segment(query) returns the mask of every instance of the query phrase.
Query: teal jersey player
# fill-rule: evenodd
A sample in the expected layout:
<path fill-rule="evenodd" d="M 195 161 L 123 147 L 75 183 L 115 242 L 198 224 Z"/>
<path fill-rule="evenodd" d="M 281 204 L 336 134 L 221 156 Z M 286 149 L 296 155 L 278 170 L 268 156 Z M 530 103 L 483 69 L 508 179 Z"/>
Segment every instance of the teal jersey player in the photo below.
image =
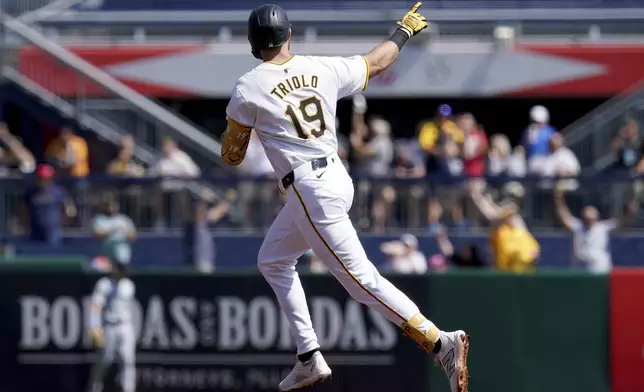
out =
<path fill-rule="evenodd" d="M 94 217 L 93 224 L 93 231 L 95 236 L 102 244 L 102 254 L 113 262 L 124 264 L 128 264 L 131 259 L 131 242 L 135 239 L 136 231 L 134 224 L 128 216 L 118 212 L 118 205 L 112 197 L 104 197 L 102 204 L 102 212 Z"/>

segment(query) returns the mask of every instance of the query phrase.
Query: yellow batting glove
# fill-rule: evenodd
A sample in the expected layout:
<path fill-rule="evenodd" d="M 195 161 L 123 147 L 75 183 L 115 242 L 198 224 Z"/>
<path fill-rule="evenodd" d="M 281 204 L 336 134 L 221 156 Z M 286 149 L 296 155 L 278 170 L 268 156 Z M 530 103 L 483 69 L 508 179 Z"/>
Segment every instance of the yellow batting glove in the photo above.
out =
<path fill-rule="evenodd" d="M 428 23 L 425 17 L 416 11 L 422 6 L 422 2 L 418 2 L 413 6 L 412 6 L 402 19 L 403 20 L 397 22 L 398 25 L 408 33 L 410 37 L 415 35 L 419 33 L 423 30 L 428 27 Z"/>

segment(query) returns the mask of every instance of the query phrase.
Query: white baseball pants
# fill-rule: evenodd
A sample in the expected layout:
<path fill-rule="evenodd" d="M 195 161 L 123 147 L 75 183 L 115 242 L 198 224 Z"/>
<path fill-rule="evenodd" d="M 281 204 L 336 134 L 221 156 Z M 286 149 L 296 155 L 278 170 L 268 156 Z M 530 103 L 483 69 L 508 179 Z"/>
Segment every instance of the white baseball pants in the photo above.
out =
<path fill-rule="evenodd" d="M 119 377 L 123 392 L 134 392 L 136 385 L 136 370 L 135 363 L 136 341 L 136 333 L 133 323 L 123 323 L 115 325 L 107 325 L 103 328 L 104 340 L 104 346 L 100 351 L 99 358 L 92 371 L 89 392 L 102 392 L 104 378 L 107 371 L 114 361 L 118 359 L 120 363 Z"/>
<path fill-rule="evenodd" d="M 337 156 L 330 156 L 327 167 L 313 171 L 310 162 L 295 169 L 295 181 L 287 190 L 287 202 L 268 231 L 258 255 L 258 267 L 275 292 L 280 305 L 288 320 L 299 355 L 320 347 L 312 325 L 305 294 L 295 267 L 298 258 L 311 248 L 354 299 L 374 309 L 387 319 L 399 326 L 420 312 L 418 307 L 403 293 L 382 276 L 367 257 L 348 214 L 353 201 L 354 189 L 353 182 Z M 419 327 L 425 332 L 434 326 L 430 321 Z"/>

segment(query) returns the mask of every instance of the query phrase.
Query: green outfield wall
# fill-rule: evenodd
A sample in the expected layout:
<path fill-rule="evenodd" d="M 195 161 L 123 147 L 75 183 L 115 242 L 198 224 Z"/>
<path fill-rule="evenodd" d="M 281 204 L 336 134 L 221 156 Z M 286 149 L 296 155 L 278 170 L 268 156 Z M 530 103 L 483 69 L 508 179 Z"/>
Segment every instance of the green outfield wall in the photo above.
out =
<path fill-rule="evenodd" d="M 473 272 L 415 277 L 390 276 L 393 283 L 399 286 L 444 330 L 465 329 L 472 337 L 470 360 L 472 392 L 609 392 L 607 320 L 608 278 L 568 272 L 544 272 L 522 276 L 483 272 Z M 188 272 L 136 271 L 132 277 L 137 287 L 138 391 L 272 391 L 294 361 L 291 337 L 269 287 L 259 275 L 235 274 L 204 276 Z M 27 269 L 14 263 L 0 265 L 0 367 L 5 375 L 0 380 L 0 390 L 7 392 L 39 391 L 82 392 L 93 357 L 86 326 L 89 294 L 99 275 L 68 264 L 62 267 L 31 264 Z M 302 279 L 307 292 L 311 314 L 326 356 L 334 370 L 334 379 L 311 391 L 447 391 L 446 380 L 430 359 L 399 333 L 396 328 L 348 297 L 342 288 L 332 277 L 304 275 Z"/>
<path fill-rule="evenodd" d="M 608 278 L 583 274 L 561 273 L 540 273 L 522 276 L 503 275 L 496 273 L 466 273 L 428 277 L 427 282 L 429 293 L 429 313 L 442 329 L 465 328 L 472 337 L 470 362 L 473 391 L 495 391 L 550 392 L 558 391 L 603 392 L 609 391 L 608 351 Z M 442 384 L 438 369 L 433 369 L 430 380 L 431 391 L 440 391 Z"/>

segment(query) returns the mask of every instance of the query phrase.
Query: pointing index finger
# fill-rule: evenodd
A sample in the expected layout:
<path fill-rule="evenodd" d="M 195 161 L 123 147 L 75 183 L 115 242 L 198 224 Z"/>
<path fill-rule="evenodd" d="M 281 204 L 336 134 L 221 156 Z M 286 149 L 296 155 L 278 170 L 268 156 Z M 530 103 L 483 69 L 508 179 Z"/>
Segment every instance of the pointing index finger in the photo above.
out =
<path fill-rule="evenodd" d="M 422 2 L 417 2 L 414 4 L 415 5 L 411 7 L 410 12 L 414 13 L 422 6 Z"/>

